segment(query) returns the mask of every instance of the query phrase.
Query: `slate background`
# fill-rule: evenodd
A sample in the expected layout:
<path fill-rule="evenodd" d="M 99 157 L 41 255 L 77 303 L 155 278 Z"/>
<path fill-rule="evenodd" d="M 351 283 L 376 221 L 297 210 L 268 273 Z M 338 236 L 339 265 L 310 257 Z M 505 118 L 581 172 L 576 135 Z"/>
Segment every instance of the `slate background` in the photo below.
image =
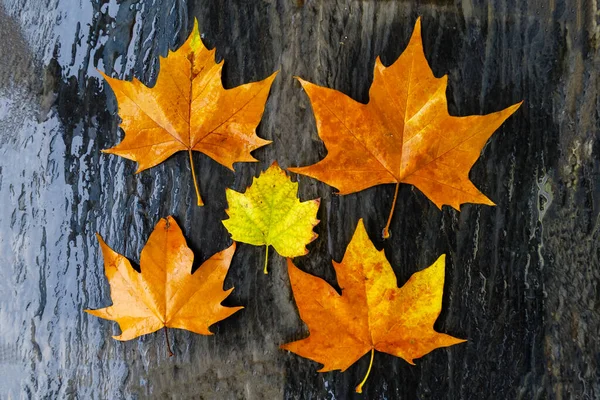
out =
<path fill-rule="evenodd" d="M 72 398 L 427 399 L 591 399 L 600 397 L 600 254 L 599 15 L 597 2 L 580 0 L 431 0 L 427 1 L 243 0 L 123 0 L 0 0 L 0 341 L 0 398 Z M 368 355 L 345 372 L 317 373 L 318 364 L 277 349 L 279 344 L 307 335 L 293 302 L 283 259 L 273 254 L 268 277 L 262 274 L 263 249 L 241 244 L 225 284 L 236 288 L 226 303 L 247 308 L 215 326 L 211 337 L 171 330 L 175 356 L 168 360 L 162 333 L 123 343 L 110 339 L 118 325 L 83 314 L 82 309 L 111 304 L 94 232 L 101 232 L 108 244 L 135 262 L 157 219 L 174 214 L 196 255 L 196 265 L 231 243 L 223 226 L 226 187 L 242 190 L 276 158 L 283 167 L 312 164 L 327 153 L 317 134 L 309 100 L 293 76 L 331 87 L 366 103 L 376 56 L 388 66 L 405 48 L 417 16 L 422 16 L 425 53 L 436 76 L 449 74 L 448 101 L 451 115 L 490 113 L 524 99 L 524 105 L 491 138 L 469 176 L 498 206 L 464 205 L 459 213 L 446 207 L 440 211 L 414 187 L 402 184 L 389 241 L 379 239 L 393 196 L 394 186 L 382 186 L 344 197 L 333 195 L 331 187 L 300 176 L 301 199 L 322 198 L 316 239 L 308 256 L 296 259 L 299 267 L 336 285 L 331 259 L 340 260 L 360 217 L 378 248 L 384 248 L 401 284 L 444 252 L 448 254 L 443 311 L 434 327 L 469 342 L 432 352 L 413 365 L 378 352 L 363 397 L 352 391 L 367 369 Z M 100 81 L 96 68 L 123 79 L 135 77 L 152 86 L 158 72 L 158 58 L 183 43 L 197 16 L 206 42 L 225 63 L 223 81 L 226 88 L 264 78 L 279 69 L 257 134 L 275 143 L 254 153 L 261 163 L 236 165 L 236 175 L 199 153 L 193 154 L 206 207 L 196 208 L 186 153 L 177 154 L 161 165 L 135 176 L 135 163 L 99 152 L 121 140 L 114 94 Z"/>

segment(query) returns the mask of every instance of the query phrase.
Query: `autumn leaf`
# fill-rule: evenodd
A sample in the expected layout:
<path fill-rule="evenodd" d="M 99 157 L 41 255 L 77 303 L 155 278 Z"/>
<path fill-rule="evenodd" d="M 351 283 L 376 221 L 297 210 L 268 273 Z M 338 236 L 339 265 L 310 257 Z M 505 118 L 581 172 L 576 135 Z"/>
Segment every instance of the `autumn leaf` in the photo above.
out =
<path fill-rule="evenodd" d="M 337 188 L 342 195 L 357 192 L 376 185 L 396 183 L 395 195 L 383 237 L 389 237 L 389 228 L 400 183 L 413 184 L 440 208 L 445 204 L 457 209 L 464 203 L 494 204 L 473 185 L 468 174 L 488 139 L 504 120 L 516 111 L 521 103 L 513 105 L 501 111 L 481 116 L 456 117 L 449 115 L 446 98 L 447 76 L 435 78 L 428 64 L 423 51 L 420 20 L 417 20 L 410 42 L 396 62 L 386 68 L 378 57 L 375 64 L 373 84 L 370 89 L 368 104 L 362 104 L 337 91 L 299 79 L 311 102 L 317 123 L 318 132 L 329 153 L 322 161 L 307 167 L 289 168 L 290 171 L 310 176 Z"/>
<path fill-rule="evenodd" d="M 211 335 L 209 327 L 213 324 L 228 317 L 244 307 L 224 307 L 220 304 L 234 289 L 223 290 L 223 283 L 235 250 L 235 244 L 209 258 L 192 275 L 193 252 L 187 247 L 185 239 L 178 225 L 172 217 L 159 221 L 141 253 L 140 266 L 141 274 L 134 270 L 128 260 L 108 247 L 99 235 L 97 235 L 104 257 L 106 275 L 110 285 L 113 305 L 102 309 L 85 311 L 98 317 L 118 322 L 122 334 L 113 337 L 118 340 L 129 340 L 164 328 L 169 354 L 172 355 L 168 343 L 167 328 L 185 329 L 203 335 Z"/>
<path fill-rule="evenodd" d="M 149 88 L 135 78 L 132 82 L 115 79 L 102 74 L 113 90 L 117 98 L 122 127 L 126 134 L 124 140 L 116 146 L 103 152 L 117 155 L 138 162 L 138 172 L 160 164 L 176 152 L 187 150 L 199 207 L 203 204 L 199 191 L 193 163 L 192 151 L 202 152 L 233 171 L 234 162 L 252 162 L 257 161 L 250 153 L 254 150 L 269 143 L 255 135 L 255 129 L 261 120 L 269 89 L 276 73 L 262 81 L 246 84 L 230 89 L 224 89 L 221 80 L 223 62 L 215 64 L 215 50 L 207 50 L 202 43 L 196 20 L 192 34 L 176 52 L 170 52 L 166 58 L 161 58 L 159 74 L 154 88 Z"/>
<path fill-rule="evenodd" d="M 259 246 L 265 245 L 264 273 L 267 274 L 268 252 L 269 246 L 273 246 L 278 253 L 285 257 L 294 257 L 307 254 L 306 245 L 315 239 L 318 235 L 313 232 L 313 228 L 319 221 L 315 218 L 320 204 L 320 199 L 301 202 L 297 199 L 298 182 L 292 182 L 286 173 L 275 163 L 257 178 L 253 178 L 253 183 L 244 194 L 229 189 L 225 190 L 229 207 L 226 211 L 230 218 L 222 221 L 225 226 L 232 236 L 233 240 Z"/>
<path fill-rule="evenodd" d="M 367 374 L 356 390 L 360 393 L 371 369 L 375 350 L 400 357 L 410 363 L 437 348 L 450 346 L 465 341 L 433 330 L 433 326 L 441 311 L 445 269 L 445 255 L 441 256 L 433 265 L 412 275 L 403 287 L 397 288 L 397 279 L 383 251 L 377 251 L 367 234 L 361 218 L 341 263 L 333 263 L 339 285 L 342 290 L 341 295 L 323 280 L 299 270 L 288 259 L 288 270 L 295 299 L 302 319 L 308 326 L 310 334 L 307 338 L 286 344 L 280 347 L 322 364 L 323 368 L 319 372 L 335 370 L 345 370 L 370 351 L 371 360 Z"/>

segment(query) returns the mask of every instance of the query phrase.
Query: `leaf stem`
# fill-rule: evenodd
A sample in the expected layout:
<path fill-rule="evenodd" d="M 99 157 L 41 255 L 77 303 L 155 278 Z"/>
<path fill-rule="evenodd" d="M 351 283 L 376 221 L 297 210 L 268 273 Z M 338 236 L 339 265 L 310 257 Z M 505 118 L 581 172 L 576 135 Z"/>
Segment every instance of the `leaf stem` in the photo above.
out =
<path fill-rule="evenodd" d="M 390 234 L 389 229 L 394 211 L 398 193 L 399 189 L 399 183 L 396 183 L 395 191 L 393 199 L 392 205 L 388 219 L 386 225 L 383 230 L 382 234 L 384 239 L 390 238 Z"/>
<path fill-rule="evenodd" d="M 203 206 L 204 204 L 200 195 L 199 188 L 196 176 L 195 171 L 191 148 L 189 149 L 188 149 L 190 164 L 192 175 L 193 180 L 195 188 L 197 200 L 197 205 L 199 206 Z"/>
<path fill-rule="evenodd" d="M 169 357 L 171 357 L 175 354 L 172 351 L 169 340 L 168 333 L 168 329 L 166 325 L 163 328 L 164 333 L 166 341 L 167 349 Z"/>
<path fill-rule="evenodd" d="M 267 243 L 266 247 L 265 254 L 264 271 L 263 269 L 264 274 L 268 274 L 267 266 L 268 264 L 268 258 L 269 246 Z"/>
<path fill-rule="evenodd" d="M 371 354 L 370 363 L 366 374 L 362 381 L 359 384 L 355 389 L 356 392 L 358 393 L 362 393 L 362 388 L 366 381 L 369 375 L 373 364 L 374 356 L 374 348 L 371 349 Z"/>

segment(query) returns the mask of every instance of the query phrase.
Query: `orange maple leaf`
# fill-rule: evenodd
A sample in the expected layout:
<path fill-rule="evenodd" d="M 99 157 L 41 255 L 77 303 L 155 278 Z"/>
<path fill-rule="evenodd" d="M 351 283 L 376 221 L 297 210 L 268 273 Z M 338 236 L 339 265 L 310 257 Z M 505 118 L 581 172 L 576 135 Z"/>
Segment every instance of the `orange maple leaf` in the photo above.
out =
<path fill-rule="evenodd" d="M 271 142 L 256 136 L 255 130 L 261 119 L 271 84 L 277 73 L 261 81 L 242 85 L 231 89 L 224 89 L 221 80 L 223 62 L 215 64 L 215 49 L 208 51 L 202 43 L 196 20 L 193 32 L 185 43 L 175 52 L 170 52 L 166 58 L 161 57 L 159 73 L 155 87 L 149 88 L 136 79 L 131 82 L 111 78 L 101 73 L 113 90 L 117 98 L 122 127 L 126 134 L 124 140 L 116 146 L 104 151 L 138 162 L 138 172 L 160 164 L 176 152 L 187 150 L 195 186 L 198 206 L 203 205 L 194 170 L 192 151 L 200 151 L 233 171 L 234 162 L 252 162 L 257 161 L 250 153 L 254 150 Z"/>
<path fill-rule="evenodd" d="M 308 326 L 310 334 L 307 338 L 286 344 L 281 347 L 322 364 L 323 368 L 318 371 L 345 370 L 371 350 L 371 360 L 367 374 L 356 390 L 360 393 L 371 369 L 375 349 L 402 358 L 411 364 L 415 358 L 419 358 L 437 348 L 450 346 L 465 341 L 436 331 L 432 328 L 441 311 L 445 269 L 445 255 L 441 256 L 433 265 L 412 275 L 403 287 L 397 288 L 397 279 L 383 251 L 377 251 L 367 234 L 361 219 L 341 263 L 333 263 L 342 295 L 323 280 L 299 270 L 288 258 L 288 270 L 295 299 L 302 319 Z"/>
<path fill-rule="evenodd" d="M 501 111 L 481 116 L 454 117 L 448 114 L 446 95 L 447 77 L 435 78 L 428 64 L 423 51 L 419 19 L 406 49 L 394 64 L 386 68 L 378 57 L 375 64 L 373 84 L 370 89 L 368 104 L 362 104 L 335 90 L 319 86 L 299 79 L 310 99 L 317 123 L 319 135 L 327 147 L 328 154 L 322 161 L 307 167 L 287 168 L 291 171 L 310 176 L 337 188 L 342 195 L 357 192 L 376 185 L 394 183 L 396 187 L 392 206 L 383 237 L 389 237 L 389 228 L 400 183 L 412 184 L 418 188 L 440 208 L 444 203 L 458 209 L 463 202 L 494 204 L 473 185 L 467 176 L 488 139 L 504 120 L 517 110 L 521 103 L 513 105 Z"/>
<path fill-rule="evenodd" d="M 104 257 L 106 275 L 110 285 L 113 305 L 102 309 L 85 311 L 98 317 L 118 322 L 122 334 L 113 337 L 118 340 L 129 340 L 161 329 L 174 328 L 183 329 L 204 335 L 211 335 L 209 327 L 213 324 L 228 317 L 244 307 L 224 307 L 220 304 L 234 289 L 222 290 L 223 285 L 235 248 L 235 244 L 209 258 L 192 275 L 193 252 L 187 247 L 185 239 L 178 225 L 172 217 L 159 221 L 142 251 L 140 261 L 140 273 L 134 270 L 127 258 L 115 252 L 97 235 Z"/>

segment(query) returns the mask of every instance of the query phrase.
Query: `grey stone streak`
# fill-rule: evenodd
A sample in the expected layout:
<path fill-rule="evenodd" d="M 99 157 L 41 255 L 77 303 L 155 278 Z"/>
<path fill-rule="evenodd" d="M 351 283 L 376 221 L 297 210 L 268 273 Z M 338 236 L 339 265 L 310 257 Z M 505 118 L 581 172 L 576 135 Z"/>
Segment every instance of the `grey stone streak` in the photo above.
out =
<path fill-rule="evenodd" d="M 141 249 L 159 218 L 174 214 L 196 255 L 195 266 L 231 243 L 220 221 L 225 217 L 225 187 L 243 190 L 259 172 L 277 159 L 283 167 L 311 164 L 327 153 L 318 137 L 310 104 L 294 75 L 341 91 L 366 103 L 376 56 L 390 65 L 404 49 L 417 16 L 422 16 L 425 51 L 435 75 L 449 74 L 448 102 L 452 115 L 486 114 L 524 99 L 524 106 L 491 137 L 470 177 L 498 206 L 464 205 L 460 212 L 437 208 L 414 187 L 402 185 L 389 241 L 379 239 L 395 189 L 385 185 L 340 198 L 327 185 L 299 176 L 301 199 L 321 197 L 319 237 L 310 247 L 310 255 L 296 259 L 297 265 L 337 286 L 330 259 L 340 260 L 359 218 L 364 218 L 369 233 L 378 248 L 384 248 L 401 284 L 444 252 L 448 254 L 444 304 L 435 329 L 469 340 L 466 344 L 434 351 L 413 365 L 378 352 L 363 398 L 480 399 L 546 398 L 581 399 L 599 398 L 600 264 L 600 182 L 598 9 L 584 0 L 527 1 L 404 1 L 230 0 L 192 1 L 170 0 L 81 2 L 77 0 L 1 0 L 0 13 L 0 243 L 0 397 L 59 398 L 349 398 L 367 369 L 368 356 L 344 372 L 317 373 L 318 364 L 278 350 L 278 344 L 306 336 L 307 330 L 297 316 L 283 259 L 273 254 L 268 277 L 261 274 L 262 249 L 240 244 L 225 284 L 237 288 L 225 303 L 247 308 L 213 327 L 215 335 L 208 337 L 172 330 L 175 358 L 167 359 L 163 335 L 155 334 L 121 344 L 109 337 L 119 331 L 115 324 L 86 315 L 81 310 L 111 304 L 94 233 L 98 231 L 113 248 L 138 263 Z M 236 165 L 235 175 L 202 154 L 194 154 L 206 207 L 196 207 L 186 154 L 179 154 L 153 169 L 134 176 L 135 163 L 99 152 L 121 141 L 114 95 L 99 79 L 95 67 L 120 78 L 137 78 L 152 86 L 159 70 L 157 58 L 178 47 L 187 38 L 194 17 L 198 17 L 205 41 L 225 63 L 223 81 L 227 88 L 263 78 L 278 70 L 258 133 L 274 144 L 254 152 L 260 163 Z"/>

